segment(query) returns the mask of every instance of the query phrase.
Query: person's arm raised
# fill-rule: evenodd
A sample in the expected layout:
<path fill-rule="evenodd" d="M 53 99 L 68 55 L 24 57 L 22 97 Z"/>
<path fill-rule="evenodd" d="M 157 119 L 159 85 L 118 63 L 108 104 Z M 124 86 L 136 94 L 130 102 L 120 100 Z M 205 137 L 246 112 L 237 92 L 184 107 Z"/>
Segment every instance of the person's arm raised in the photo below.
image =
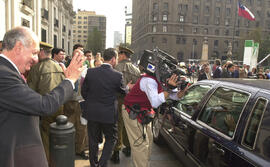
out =
<path fill-rule="evenodd" d="M 78 49 L 76 49 L 73 53 L 73 57 L 69 65 L 64 72 L 66 79 L 67 79 L 73 82 L 74 84 L 79 77 L 80 77 L 82 72 L 85 67 L 83 67 L 83 63 L 85 60 L 86 59 L 82 51 Z"/>

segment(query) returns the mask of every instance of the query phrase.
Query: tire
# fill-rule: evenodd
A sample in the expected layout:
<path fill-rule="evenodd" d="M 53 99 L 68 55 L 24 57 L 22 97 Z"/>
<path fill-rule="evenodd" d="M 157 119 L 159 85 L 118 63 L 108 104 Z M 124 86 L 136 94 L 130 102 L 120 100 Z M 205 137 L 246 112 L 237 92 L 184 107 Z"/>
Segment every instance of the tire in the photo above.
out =
<path fill-rule="evenodd" d="M 153 121 L 152 125 L 153 139 L 154 143 L 159 144 L 157 145 L 161 145 L 165 143 L 164 141 L 165 141 L 163 137 L 160 132 L 161 130 L 161 122 L 160 118 L 159 109 Z"/>

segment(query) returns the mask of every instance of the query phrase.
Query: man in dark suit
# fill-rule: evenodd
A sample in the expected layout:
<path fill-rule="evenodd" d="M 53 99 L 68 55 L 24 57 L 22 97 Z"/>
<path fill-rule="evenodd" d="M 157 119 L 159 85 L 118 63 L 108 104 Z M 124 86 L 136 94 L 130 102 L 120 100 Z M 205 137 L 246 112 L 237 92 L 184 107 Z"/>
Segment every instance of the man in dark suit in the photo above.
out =
<path fill-rule="evenodd" d="M 66 79 L 62 81 L 59 85 L 48 94 L 42 96 L 30 88 L 28 86 L 25 81 L 20 75 L 29 70 L 32 65 L 37 62 L 37 55 L 39 51 L 39 42 L 38 38 L 30 29 L 23 27 L 18 27 L 6 32 L 3 41 L 3 51 L 0 55 L 0 127 L 0 166 L 7 167 L 47 167 L 48 165 L 43 147 L 39 129 L 39 116 L 42 116 L 52 114 L 57 111 L 60 106 L 70 98 L 71 98 L 74 86 L 74 83 L 81 74 L 83 61 L 84 61 L 83 54 L 78 51 L 74 57 L 72 64 L 65 72 Z"/>
<path fill-rule="evenodd" d="M 228 64 L 226 70 L 224 69 L 221 75 L 221 78 L 234 78 L 234 74 L 233 73 L 235 69 L 234 66 L 234 64 Z"/>
<path fill-rule="evenodd" d="M 112 151 L 117 139 L 117 125 L 116 123 L 118 119 L 117 112 L 117 93 L 125 94 L 126 88 L 123 87 L 122 73 L 115 70 L 112 68 L 118 63 L 118 54 L 116 50 L 112 48 L 104 50 L 104 63 L 100 67 L 88 69 L 81 91 L 81 93 L 86 102 L 85 103 L 85 109 L 83 112 L 83 117 L 88 120 L 89 149 L 89 156 L 91 167 L 96 167 L 98 166 L 103 167 L 107 167 L 107 160 L 110 158 Z M 98 159 L 98 149 L 99 133 L 100 131 L 104 134 L 105 138 L 105 142 L 104 147 L 99 161 Z M 126 86 L 131 87 L 131 83 Z"/>

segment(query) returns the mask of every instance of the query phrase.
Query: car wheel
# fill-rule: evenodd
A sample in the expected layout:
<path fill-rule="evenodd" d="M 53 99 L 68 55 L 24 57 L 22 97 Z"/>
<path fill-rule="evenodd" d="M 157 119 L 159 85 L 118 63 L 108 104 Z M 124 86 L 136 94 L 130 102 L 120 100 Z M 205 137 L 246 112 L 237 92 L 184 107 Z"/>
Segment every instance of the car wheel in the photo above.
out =
<path fill-rule="evenodd" d="M 162 144 L 164 143 L 164 139 L 160 132 L 161 131 L 161 127 L 162 125 L 160 119 L 160 115 L 158 111 L 153 121 L 152 127 L 153 137 L 153 141 L 157 144 Z"/>

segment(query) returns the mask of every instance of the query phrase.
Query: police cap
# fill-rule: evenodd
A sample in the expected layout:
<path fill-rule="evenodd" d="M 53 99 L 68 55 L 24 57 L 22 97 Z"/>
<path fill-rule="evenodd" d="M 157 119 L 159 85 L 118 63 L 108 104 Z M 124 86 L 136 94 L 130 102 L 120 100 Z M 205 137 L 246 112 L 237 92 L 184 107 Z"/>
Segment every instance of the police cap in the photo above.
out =
<path fill-rule="evenodd" d="M 125 53 L 127 57 L 130 57 L 130 55 L 135 54 L 133 53 L 135 52 L 130 49 L 126 47 L 120 46 L 119 45 L 118 51 L 119 49 L 119 53 Z"/>
<path fill-rule="evenodd" d="M 40 49 L 49 50 L 53 48 L 53 46 L 47 43 L 41 41 L 40 44 Z"/>

